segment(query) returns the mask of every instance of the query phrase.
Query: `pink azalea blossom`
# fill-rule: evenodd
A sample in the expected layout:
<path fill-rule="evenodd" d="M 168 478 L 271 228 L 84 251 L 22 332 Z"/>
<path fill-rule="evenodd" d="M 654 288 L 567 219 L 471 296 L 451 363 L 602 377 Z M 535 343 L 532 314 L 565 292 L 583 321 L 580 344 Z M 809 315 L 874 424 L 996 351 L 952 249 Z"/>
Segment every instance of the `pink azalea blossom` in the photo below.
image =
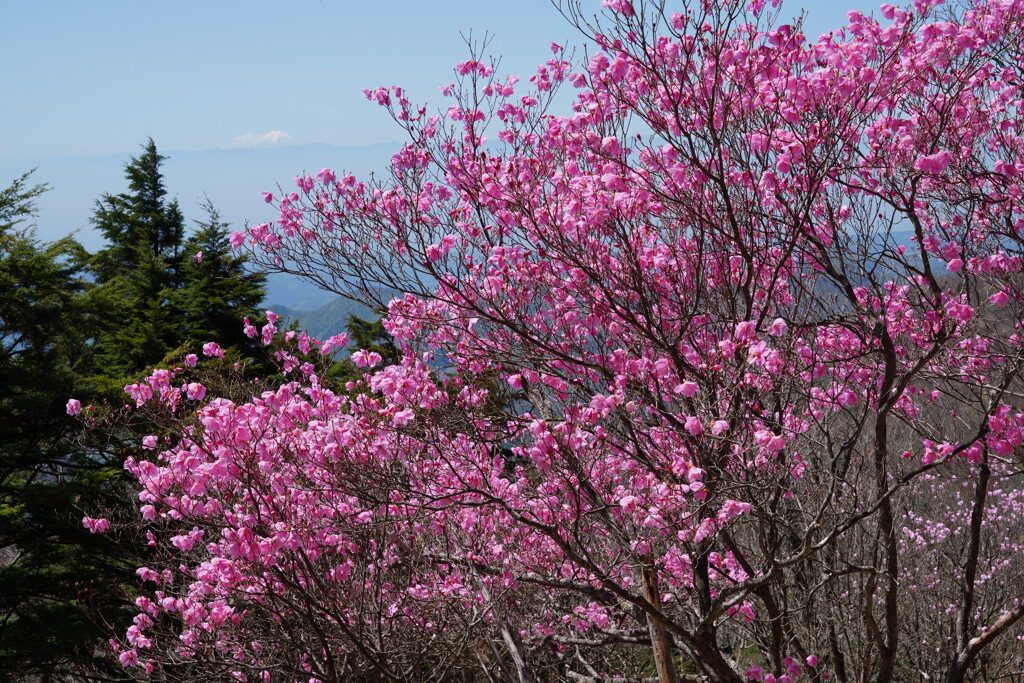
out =
<path fill-rule="evenodd" d="M 371 368 L 377 365 L 382 361 L 382 357 L 379 353 L 363 350 L 359 350 L 352 354 L 351 359 L 356 366 L 362 368 Z"/>
<path fill-rule="evenodd" d="M 915 164 L 915 169 L 929 173 L 935 174 L 940 173 L 946 169 L 950 163 L 952 156 L 949 151 L 944 150 L 937 153 L 919 158 Z"/>
<path fill-rule="evenodd" d="M 210 357 L 215 357 L 224 358 L 224 352 L 217 343 L 212 341 L 204 344 L 202 350 L 204 355 Z"/>
<path fill-rule="evenodd" d="M 989 297 L 989 301 L 994 304 L 1001 307 L 1006 305 L 1009 301 L 1009 297 L 1005 290 L 997 292 Z"/>
<path fill-rule="evenodd" d="M 87 516 L 82 518 L 82 525 L 92 533 L 97 534 L 107 532 L 110 528 L 110 521 L 104 518 L 92 518 Z"/>

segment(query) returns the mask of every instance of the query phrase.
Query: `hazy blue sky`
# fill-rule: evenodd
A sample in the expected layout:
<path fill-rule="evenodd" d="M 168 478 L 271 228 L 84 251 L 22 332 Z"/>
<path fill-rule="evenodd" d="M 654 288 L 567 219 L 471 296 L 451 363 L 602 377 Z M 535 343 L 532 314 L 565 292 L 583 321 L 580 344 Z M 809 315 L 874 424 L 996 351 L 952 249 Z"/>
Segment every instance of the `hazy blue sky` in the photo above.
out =
<path fill-rule="evenodd" d="M 438 102 L 437 85 L 451 81 L 451 66 L 467 56 L 459 31 L 494 32 L 491 53 L 504 55 L 503 70 L 525 76 L 549 56 L 550 41 L 579 43 L 579 38 L 547 0 L 352 1 L 348 0 L 91 0 L 0 0 L 0 67 L 5 93 L 0 140 L 0 156 L 8 158 L 133 153 L 147 136 L 155 137 L 162 150 L 195 150 L 245 146 L 271 131 L 283 131 L 296 143 L 324 142 L 336 145 L 360 145 L 401 139 L 393 123 L 360 94 L 363 87 L 398 84 L 422 98 Z M 788 15 L 808 9 L 810 37 L 844 22 L 847 5 L 830 0 L 806 0 L 785 4 Z"/>

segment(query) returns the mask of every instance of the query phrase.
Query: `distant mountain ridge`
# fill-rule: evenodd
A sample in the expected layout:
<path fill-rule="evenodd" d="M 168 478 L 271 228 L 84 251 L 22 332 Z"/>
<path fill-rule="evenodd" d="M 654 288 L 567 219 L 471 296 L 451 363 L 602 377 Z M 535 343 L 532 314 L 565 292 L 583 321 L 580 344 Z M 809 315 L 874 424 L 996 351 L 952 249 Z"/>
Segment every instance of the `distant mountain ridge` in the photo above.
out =
<path fill-rule="evenodd" d="M 380 317 L 378 313 L 363 305 L 336 294 L 319 290 L 321 296 L 326 296 L 327 300 L 312 309 L 304 309 L 280 299 L 272 299 L 268 297 L 268 301 L 274 301 L 266 307 L 282 317 L 298 323 L 300 328 L 315 337 L 322 340 L 346 330 L 346 325 L 351 315 L 365 320 L 374 321 Z M 399 294 L 390 290 L 386 290 L 385 300 L 390 297 Z M 302 284 L 308 287 L 313 285 Z"/>
<path fill-rule="evenodd" d="M 339 296 L 335 295 L 333 299 L 311 311 L 298 310 L 283 304 L 270 304 L 266 307 L 271 310 L 289 322 L 297 322 L 300 328 L 316 338 L 322 340 L 345 331 L 350 316 L 354 316 L 368 320 L 374 320 L 379 316 L 370 309 L 362 305 Z"/>
<path fill-rule="evenodd" d="M 383 143 L 359 147 L 340 147 L 322 143 L 273 147 L 179 151 L 162 149 L 157 138 L 158 151 L 168 157 L 162 169 L 169 196 L 178 199 L 185 216 L 190 220 L 203 218 L 199 206 L 207 195 L 226 221 L 238 230 L 248 222 L 262 222 L 274 219 L 273 210 L 263 202 L 261 192 L 294 187 L 294 176 L 328 167 L 338 171 L 346 170 L 362 177 L 387 168 L 400 143 Z M 90 250 L 97 250 L 103 239 L 89 224 L 96 200 L 104 193 L 115 194 L 124 190 L 123 167 L 137 149 L 123 153 L 88 156 L 50 156 L 23 158 L 0 158 L 0 187 L 35 167 L 33 182 L 50 184 L 51 190 L 38 199 L 39 214 L 36 221 L 40 238 L 49 242 L 75 232 L 78 240 Z"/>
<path fill-rule="evenodd" d="M 155 139 L 160 153 L 168 157 L 163 166 L 165 184 L 170 197 L 177 198 L 188 221 L 205 218 L 199 205 L 207 195 L 233 229 L 241 230 L 245 224 L 269 221 L 276 219 L 273 209 L 264 203 L 261 192 L 293 188 L 295 176 L 327 167 L 339 172 L 344 170 L 366 178 L 371 172 L 385 170 L 400 143 L 383 143 L 358 147 L 341 147 L 322 143 L 261 148 L 218 149 L 195 151 L 164 150 L 159 148 L 160 141 Z M 103 245 L 102 237 L 89 223 L 97 200 L 105 193 L 117 194 L 125 189 L 124 165 L 138 149 L 126 153 L 85 156 L 48 156 L 28 158 L 0 158 L 0 187 L 5 187 L 13 179 L 34 167 L 33 182 L 50 184 L 51 190 L 38 199 L 37 233 L 41 240 L 52 241 L 72 233 L 89 251 L 95 251 Z M 338 296 L 292 276 L 273 275 L 268 280 L 266 301 L 311 315 Z"/>

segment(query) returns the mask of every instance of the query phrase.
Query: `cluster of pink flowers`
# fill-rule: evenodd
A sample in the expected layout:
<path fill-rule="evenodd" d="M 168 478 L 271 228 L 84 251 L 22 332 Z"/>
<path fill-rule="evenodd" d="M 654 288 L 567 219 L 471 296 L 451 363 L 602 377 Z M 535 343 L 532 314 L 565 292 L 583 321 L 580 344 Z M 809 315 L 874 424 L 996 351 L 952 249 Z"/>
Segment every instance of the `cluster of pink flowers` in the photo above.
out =
<path fill-rule="evenodd" d="M 297 179 L 297 192 L 266 196 L 280 216 L 231 239 L 270 267 L 287 267 L 366 299 L 377 282 L 398 291 L 383 322 L 405 354 L 394 366 L 361 348 L 350 359 L 365 374 L 341 393 L 303 357 L 316 345 L 291 333 L 280 361 L 289 381 L 238 403 L 164 370 L 126 389 L 140 408 L 156 400 L 180 411 L 174 439 L 127 461 L 165 565 L 143 573 L 156 586 L 118 652 L 126 666 L 217 661 L 238 680 L 265 680 L 271 671 L 324 680 L 351 673 L 414 678 L 446 658 L 507 657 L 524 681 L 535 667 L 613 667 L 608 647 L 651 649 L 660 680 L 672 680 L 678 655 L 715 680 L 818 681 L 839 667 L 882 682 L 923 638 L 939 652 L 913 655 L 917 669 L 962 677 L 983 647 L 994 653 L 1024 609 L 1006 593 L 1023 540 L 1000 541 L 1022 509 L 1013 488 L 1024 438 L 1019 396 L 1024 157 L 1022 107 L 1024 6 L 1019 0 L 982 0 L 952 19 L 922 0 L 910 8 L 882 7 L 882 21 L 851 11 L 848 26 L 808 42 L 797 26 L 773 24 L 762 3 L 702 3 L 640 31 L 640 2 L 605 0 L 607 26 L 591 35 L 598 47 L 578 74 L 557 45 L 523 94 L 476 57 L 459 64 L 446 115 L 427 117 L 398 87 L 365 91 L 407 130 L 411 142 L 394 156 L 391 180 L 365 183 L 326 170 Z M 545 109 L 564 82 L 581 88 L 568 116 Z M 961 559 L 944 574 L 927 571 L 915 552 Z M 274 315 L 260 332 L 246 320 L 249 336 L 277 337 Z M 913 620 L 901 610 L 910 593 L 921 602 Z M 324 354 L 348 342 L 341 336 L 319 345 Z M 754 649 L 746 663 L 728 654 Z M 224 355 L 212 341 L 203 355 Z"/>

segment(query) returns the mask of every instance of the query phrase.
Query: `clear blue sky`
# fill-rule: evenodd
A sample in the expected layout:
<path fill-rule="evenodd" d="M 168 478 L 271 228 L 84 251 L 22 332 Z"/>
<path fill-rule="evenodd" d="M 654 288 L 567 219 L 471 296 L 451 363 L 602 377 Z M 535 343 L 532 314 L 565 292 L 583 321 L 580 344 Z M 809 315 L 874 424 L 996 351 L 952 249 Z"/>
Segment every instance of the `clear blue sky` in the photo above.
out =
<path fill-rule="evenodd" d="M 580 38 L 547 0 L 446 0 L 439 2 L 396 0 L 91 0 L 0 0 L 0 74 L 5 92 L 0 141 L 0 157 L 23 158 L 56 155 L 114 154 L 135 151 L 147 135 L 155 138 L 163 151 L 227 148 L 246 143 L 237 139 L 281 130 L 298 143 L 324 142 L 337 145 L 360 145 L 401 139 L 393 123 L 360 94 L 363 87 L 398 84 L 439 104 L 438 85 L 451 81 L 451 66 L 467 56 L 460 32 L 495 33 L 490 51 L 504 56 L 503 71 L 525 75 L 548 57 L 551 41 L 579 44 Z M 809 37 L 845 22 L 845 10 L 864 4 L 851 0 L 849 5 L 831 0 L 804 0 L 785 4 L 787 16 L 807 8 Z M 597 11 L 598 0 L 588 3 Z"/>

